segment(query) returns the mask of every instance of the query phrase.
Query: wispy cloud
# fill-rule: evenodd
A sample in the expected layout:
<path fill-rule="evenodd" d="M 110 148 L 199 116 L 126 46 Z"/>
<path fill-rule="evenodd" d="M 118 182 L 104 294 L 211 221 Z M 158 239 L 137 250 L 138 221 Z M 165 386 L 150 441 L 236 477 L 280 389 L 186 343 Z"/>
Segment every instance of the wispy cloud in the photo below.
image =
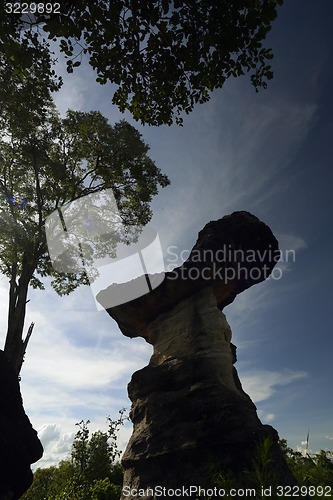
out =
<path fill-rule="evenodd" d="M 171 177 L 171 185 L 158 196 L 152 205 L 155 209 L 153 222 L 165 245 L 177 245 L 181 247 L 192 247 L 198 232 L 206 223 L 233 211 L 245 209 L 264 219 L 272 199 L 298 180 L 291 171 L 286 176 L 286 170 L 296 151 L 305 139 L 311 126 L 317 106 L 312 102 L 304 103 L 292 101 L 290 96 L 282 101 L 277 95 L 271 94 L 270 100 L 249 98 L 249 92 L 243 92 L 243 85 L 236 83 L 235 87 L 225 87 L 223 96 L 218 93 L 214 94 L 211 101 L 203 107 L 198 107 L 194 115 L 187 117 L 183 129 L 144 129 L 144 135 L 148 143 L 152 145 L 152 153 L 158 164 Z M 162 143 L 169 145 L 167 152 Z"/>
<path fill-rule="evenodd" d="M 112 84 L 102 86 L 96 82 L 97 73 L 93 69 L 88 62 L 88 56 L 83 56 L 80 67 L 76 68 L 72 74 L 68 74 L 66 68 L 66 64 L 55 43 L 53 48 L 58 60 L 55 67 L 58 75 L 62 77 L 64 83 L 60 90 L 53 95 L 55 103 L 61 115 L 64 116 L 69 109 L 84 111 L 88 111 L 100 109 L 103 114 L 109 114 L 111 123 L 125 118 L 132 121 L 128 112 L 122 113 L 116 107 L 112 105 L 112 97 L 117 86 Z"/>
<path fill-rule="evenodd" d="M 305 378 L 307 377 L 307 373 L 303 371 L 283 370 L 281 372 L 277 372 L 265 370 L 254 370 L 249 373 L 243 372 L 241 379 L 244 391 L 248 394 L 255 403 L 261 402 L 271 397 L 276 391 L 278 386 L 285 386 Z"/>
<path fill-rule="evenodd" d="M 280 259 L 276 266 L 276 267 L 280 269 L 283 273 L 291 271 L 293 266 L 298 258 L 299 252 L 307 248 L 307 244 L 303 238 L 299 236 L 291 234 L 277 234 L 276 236 L 278 240 L 281 253 Z"/>
<path fill-rule="evenodd" d="M 51 442 L 56 441 L 59 439 L 61 433 L 61 429 L 59 425 L 53 423 L 51 424 L 44 424 L 39 430 L 38 428 L 38 433 L 39 437 L 43 444 L 44 448 L 48 446 Z"/>

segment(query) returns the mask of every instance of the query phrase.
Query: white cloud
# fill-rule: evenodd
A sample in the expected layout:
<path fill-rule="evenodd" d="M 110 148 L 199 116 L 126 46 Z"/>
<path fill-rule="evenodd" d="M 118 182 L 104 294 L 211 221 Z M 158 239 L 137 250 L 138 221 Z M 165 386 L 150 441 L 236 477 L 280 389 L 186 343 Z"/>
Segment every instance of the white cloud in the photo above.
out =
<path fill-rule="evenodd" d="M 241 380 L 244 391 L 248 394 L 255 403 L 263 401 L 271 397 L 276 391 L 276 386 L 287 385 L 304 378 L 307 377 L 307 373 L 302 371 L 285 370 L 278 372 L 263 370 L 254 371 L 250 373 L 242 373 Z"/>
<path fill-rule="evenodd" d="M 257 412 L 259 417 L 263 424 L 264 423 L 269 423 L 275 420 L 275 415 L 272 413 L 265 413 L 262 409 L 258 409 L 258 411 Z"/>
<path fill-rule="evenodd" d="M 0 333 L 1 331 L 3 336 L 4 335 L 7 329 L 7 320 L 8 296 L 8 278 L 0 274 L 0 302 L 3 313 L 1 314 L 0 315 Z M 1 338 L 1 333 L 0 335 L 0 340 Z"/>
<path fill-rule="evenodd" d="M 276 236 L 279 242 L 279 246 L 283 254 L 287 254 L 284 256 L 292 258 L 293 254 L 292 253 L 288 253 L 288 251 L 293 250 L 296 252 L 304 249 L 307 248 L 307 244 L 304 239 L 296 235 L 290 234 L 279 234 Z"/>
<path fill-rule="evenodd" d="M 36 429 L 44 447 L 44 452 L 43 456 L 38 462 L 33 465 L 33 469 L 49 467 L 53 465 L 58 465 L 61 460 L 68 459 L 75 436 L 78 429 L 74 422 L 69 425 L 69 422 L 64 420 L 61 425 L 52 423 L 43 425 L 42 427 Z M 121 454 L 124 452 L 132 432 L 132 425 L 126 421 L 123 426 L 120 427 L 117 439 L 117 447 Z M 106 418 L 102 419 L 98 418 L 90 423 L 88 427 L 91 436 L 96 430 L 107 431 Z M 45 433 L 45 428 L 47 433 L 50 433 L 50 439 L 47 440 Z M 52 431 L 55 427 L 56 430 L 52 436 Z M 118 417 L 114 416 L 115 420 Z"/>
<path fill-rule="evenodd" d="M 36 330 L 33 334 L 22 371 L 21 387 L 26 409 L 33 421 L 37 418 L 40 426 L 44 423 L 40 418 L 49 420 L 52 415 L 57 419 L 72 418 L 75 422 L 85 418 L 99 414 L 105 417 L 113 410 L 130 406 L 126 393 L 126 387 L 132 373 L 146 365 L 151 353 L 151 347 L 142 340 L 124 338 L 110 317 L 100 318 L 97 312 L 88 313 L 69 311 L 64 308 L 46 316 L 32 309 L 30 313 L 36 321 Z M 69 320 L 67 326 L 65 319 L 61 319 L 62 315 Z M 57 325 L 57 315 L 59 320 Z"/>
<path fill-rule="evenodd" d="M 313 456 L 315 454 L 311 449 L 307 449 L 306 446 L 303 446 L 307 443 L 301 443 L 301 445 L 299 445 L 296 447 L 296 451 L 300 453 L 304 456 L 311 455 L 309 456 Z"/>
<path fill-rule="evenodd" d="M 58 465 L 60 461 L 68 458 L 70 454 L 71 448 L 74 438 L 74 434 L 70 434 L 66 433 L 66 434 L 61 435 L 58 441 L 52 445 L 44 448 L 44 453 L 42 458 L 38 462 L 34 464 L 33 469 L 49 467 L 53 465 Z"/>
<path fill-rule="evenodd" d="M 39 437 L 45 449 L 51 442 L 59 439 L 61 430 L 59 426 L 54 423 L 50 423 L 52 424 L 45 424 L 39 429 L 37 429 Z"/>
<path fill-rule="evenodd" d="M 64 453 L 68 454 L 71 448 L 71 446 L 74 440 L 74 433 L 63 433 L 65 434 L 61 434 L 60 438 L 55 444 L 53 448 L 54 453 L 59 453 L 64 454 Z"/>
<path fill-rule="evenodd" d="M 88 65 L 84 64 L 70 75 L 68 75 L 66 68 L 66 64 L 56 45 L 52 48 L 57 56 L 58 54 L 58 62 L 56 65 L 56 73 L 63 78 L 64 84 L 60 90 L 52 95 L 56 104 L 57 108 L 62 116 L 65 116 L 67 110 L 70 109 L 78 110 L 82 109 L 87 101 L 85 93 L 86 94 L 91 84 L 92 69 Z"/>
<path fill-rule="evenodd" d="M 32 380 L 43 380 L 43 384 L 48 384 L 69 390 L 83 388 L 87 391 L 100 389 L 109 386 L 119 380 L 123 375 L 134 370 L 137 364 L 134 360 L 134 356 L 139 355 L 140 350 L 133 351 L 133 345 L 126 345 L 122 342 L 116 343 L 115 347 L 107 349 L 95 349 L 90 347 L 74 345 L 67 336 L 58 331 L 50 329 L 39 337 L 35 336 L 35 344 L 31 347 L 27 357 L 26 366 L 22 374 Z"/>
<path fill-rule="evenodd" d="M 63 459 L 68 458 L 74 438 L 74 432 L 63 432 L 61 425 L 54 423 L 47 423 L 36 429 L 40 440 L 41 440 L 44 450 L 42 459 L 35 464 L 34 468 L 41 467 L 46 467 L 58 464 Z"/>
<path fill-rule="evenodd" d="M 65 116 L 67 110 L 70 109 L 88 112 L 92 110 L 100 109 L 103 114 L 109 113 L 111 124 L 124 118 L 132 120 L 128 112 L 122 113 L 116 107 L 112 105 L 112 97 L 117 86 L 112 84 L 102 86 L 96 82 L 97 73 L 93 69 L 88 61 L 88 57 L 83 56 L 80 67 L 76 68 L 72 74 L 68 74 L 66 68 L 66 63 L 55 43 L 53 49 L 58 59 L 55 69 L 58 75 L 62 77 L 64 83 L 60 90 L 52 95 L 58 110 L 62 116 Z"/>
<path fill-rule="evenodd" d="M 282 276 L 283 273 L 291 271 L 292 267 L 295 263 L 298 257 L 299 252 L 307 248 L 307 244 L 304 239 L 296 235 L 290 234 L 277 234 L 276 237 L 278 241 L 281 254 L 280 259 L 276 266 L 278 268 L 282 271 Z"/>

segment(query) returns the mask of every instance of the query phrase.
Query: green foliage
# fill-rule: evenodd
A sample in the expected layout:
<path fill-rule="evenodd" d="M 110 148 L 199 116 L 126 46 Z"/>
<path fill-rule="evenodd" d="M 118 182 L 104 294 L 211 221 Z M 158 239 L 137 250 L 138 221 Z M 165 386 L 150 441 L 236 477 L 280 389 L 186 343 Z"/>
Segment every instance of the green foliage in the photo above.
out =
<path fill-rule="evenodd" d="M 80 427 L 75 436 L 75 439 L 72 446 L 71 458 L 73 462 L 82 475 L 85 475 L 86 473 L 89 457 L 89 432 L 88 425 L 90 422 L 89 420 L 85 421 L 81 420 L 80 422 L 76 424 Z"/>
<path fill-rule="evenodd" d="M 26 500 L 118 500 L 120 496 L 123 478 L 123 472 L 120 463 L 115 460 L 119 455 L 117 447 L 117 431 L 126 418 L 122 409 L 119 420 L 108 419 L 110 429 L 105 433 L 98 431 L 90 435 L 88 428 L 88 421 L 81 421 L 73 445 L 70 459 L 60 463 L 58 467 L 50 467 L 46 469 L 37 469 L 32 486 L 21 499 Z M 312 487 L 311 494 L 311 499 L 318 500 L 323 498 L 320 488 L 333 487 L 333 452 L 322 450 L 310 457 L 288 447 L 286 440 L 280 440 L 280 447 L 291 470 L 299 486 Z M 256 499 L 262 498 L 262 488 L 272 487 L 272 500 L 291 497 L 289 496 L 275 495 L 277 483 L 272 470 L 272 460 L 270 452 L 272 444 L 272 440 L 268 438 L 261 441 L 256 448 L 253 458 L 253 467 L 247 472 L 251 486 L 257 493 Z M 234 498 L 237 490 L 244 492 L 248 486 L 240 483 L 231 471 L 223 471 L 219 463 L 213 463 L 210 469 L 209 476 L 217 490 L 232 491 Z M 85 469 L 82 473 L 82 453 L 77 454 L 77 449 L 84 450 L 85 456 Z M 106 452 L 106 443 L 110 452 Z M 76 443 L 84 444 L 81 448 Z"/>
<path fill-rule="evenodd" d="M 286 440 L 281 440 L 280 443 L 281 448 L 285 456 L 287 463 L 298 483 L 298 484 L 308 486 L 331 486 L 333 489 L 333 452 L 324 450 L 320 450 L 317 454 L 311 455 L 307 454 L 305 455 L 288 447 Z"/>
<path fill-rule="evenodd" d="M 120 455 L 117 444 L 117 437 L 120 426 L 129 418 L 125 416 L 125 409 L 121 409 L 119 418 L 115 420 L 108 417 L 108 428 L 107 432 L 96 431 L 90 435 L 88 426 L 90 422 L 82 420 L 77 425 L 79 429 L 75 436 L 69 459 L 60 462 L 58 466 L 41 469 L 37 469 L 34 475 L 33 484 L 23 496 L 22 500 L 119 500 L 123 481 L 123 473 L 122 466 L 117 460 Z"/>
<path fill-rule="evenodd" d="M 60 0 L 61 8 L 59 13 L 50 16 L 40 13 L 27 17 L 24 31 L 13 14 L 0 11 L 0 25 L 2 32 L 0 43 L 9 57 L 14 57 L 17 63 L 13 71 L 20 73 L 29 71 L 29 62 L 35 58 L 32 53 L 24 64 L 17 46 L 24 40 L 30 46 L 36 30 L 46 44 L 48 40 L 57 41 L 61 52 L 67 61 L 67 70 L 70 74 L 80 65 L 83 57 L 87 54 L 90 64 L 97 73 L 97 81 L 101 84 L 111 82 L 117 85 L 112 101 L 122 111 L 129 110 L 135 119 L 151 125 L 182 123 L 182 112 L 191 113 L 195 104 L 208 101 L 212 90 L 222 87 L 227 79 L 248 73 L 255 88 L 267 88 L 267 83 L 273 76 L 270 64 L 272 57 L 271 50 L 264 47 L 263 43 L 277 14 L 277 6 L 282 4 L 284 0 L 234 0 L 226 2 L 219 0 L 149 0 L 142 2 L 127 0 Z M 21 33 L 21 41 L 18 41 L 17 31 Z"/>
<path fill-rule="evenodd" d="M 212 478 L 214 485 L 219 489 L 224 489 L 225 491 L 229 491 L 237 488 L 237 482 L 232 472 L 230 471 L 225 471 L 217 464 L 213 464 L 210 471 L 210 477 Z"/>
<path fill-rule="evenodd" d="M 258 443 L 253 460 L 253 467 L 249 474 L 259 492 L 262 486 L 265 488 L 269 486 L 273 487 L 277 486 L 277 479 L 272 466 L 273 462 L 271 453 L 271 449 L 273 444 L 273 440 L 268 436 L 263 439 Z"/>
<path fill-rule="evenodd" d="M 91 500 L 119 500 L 121 493 L 121 485 L 116 485 L 111 483 L 109 478 L 104 478 L 106 479 L 95 480 L 92 484 L 89 491 Z"/>
<path fill-rule="evenodd" d="M 117 445 L 117 436 L 119 429 L 128 418 L 125 414 L 125 408 L 119 411 L 120 417 L 116 420 L 107 417 L 108 427 L 108 432 L 95 431 L 90 438 L 90 432 L 88 428 L 89 420 L 80 422 L 76 424 L 80 428 L 77 432 L 72 446 L 71 459 L 80 473 L 89 479 L 102 479 L 110 475 L 111 466 L 120 455 Z"/>
<path fill-rule="evenodd" d="M 112 126 L 100 112 L 94 111 L 87 113 L 69 111 L 63 120 L 50 103 L 43 118 L 39 112 L 38 123 L 31 123 L 23 117 L 11 110 L 4 109 L 0 143 L 0 225 L 1 229 L 0 246 L 1 272 L 11 277 L 13 261 L 18 262 L 17 275 L 22 271 L 24 255 L 34 267 L 32 286 L 41 287 L 41 283 L 37 276 L 55 276 L 54 287 L 59 294 L 67 293 L 79 284 L 83 276 L 58 276 L 52 268 L 47 252 L 44 229 L 45 220 L 48 215 L 66 203 L 111 187 L 116 197 L 124 222 L 145 225 L 151 217 L 149 204 L 158 191 L 158 185 L 165 187 L 169 182 L 148 156 L 148 147 L 143 141 L 138 131 L 124 120 Z M 19 209 L 9 201 L 11 197 L 25 198 L 26 202 L 24 209 Z M 104 241 L 105 255 L 110 250 Z M 65 285 L 66 281 L 69 286 L 68 291 Z"/>
<path fill-rule="evenodd" d="M 244 491 L 248 488 L 256 491 L 256 499 L 262 499 L 261 493 L 262 489 L 270 486 L 274 487 L 278 485 L 276 476 L 274 472 L 273 464 L 273 460 L 271 452 L 273 441 L 271 437 L 267 436 L 258 443 L 254 451 L 251 469 L 243 471 L 244 476 L 241 481 L 234 471 L 230 470 L 224 470 L 219 461 L 213 461 L 210 467 L 208 474 L 210 480 L 218 490 L 223 490 L 227 493 L 232 492 L 232 497 L 237 490 Z M 210 497 L 204 499 L 210 500 Z"/>
<path fill-rule="evenodd" d="M 152 214 L 149 205 L 159 188 L 167 186 L 170 182 L 148 155 L 149 148 L 143 141 L 139 132 L 124 120 L 112 126 L 99 111 L 81 112 L 68 110 L 65 118 L 61 117 L 55 108 L 51 95 L 60 85 L 51 71 L 51 60 L 47 47 L 39 46 L 36 40 L 38 59 L 34 56 L 27 76 L 22 79 L 15 72 L 15 63 L 0 52 L 0 272 L 7 276 L 10 282 L 8 328 L 5 353 L 19 374 L 24 352 L 22 336 L 27 299 L 28 286 L 43 289 L 43 278 L 49 276 L 53 278 L 52 285 L 59 295 L 68 294 L 81 284 L 88 284 L 88 279 L 83 265 L 77 272 L 66 274 L 57 272 L 51 264 L 47 248 L 44 227 L 47 216 L 67 203 L 112 187 L 124 223 L 144 226 L 150 219 Z M 102 238 L 97 244 L 98 258 L 114 252 L 115 240 Z M 105 212 L 110 212 L 110 206 L 105 206 Z M 89 265 L 88 253 L 85 264 Z"/>
<path fill-rule="evenodd" d="M 299 490 L 286 491 L 286 496 L 283 495 L 283 489 L 278 489 L 279 484 L 277 476 L 274 471 L 274 462 L 271 453 L 273 441 L 268 437 L 258 443 L 253 456 L 252 466 L 250 470 L 244 471 L 249 481 L 239 480 L 232 470 L 224 470 L 218 462 L 213 462 L 208 473 L 210 479 L 212 483 L 217 489 L 224 490 L 226 497 L 228 492 L 232 492 L 231 496 L 235 496 L 235 492 L 240 491 L 243 497 L 247 488 L 255 490 L 257 499 L 268 498 L 264 494 L 266 489 L 271 487 L 271 493 L 269 497 L 273 500 L 286 499 L 292 496 L 306 497 L 309 492 L 309 498 L 315 500 L 319 500 L 329 493 L 329 488 L 333 488 L 333 452 L 323 450 L 311 456 L 308 454 L 305 455 L 289 447 L 285 439 L 281 439 L 279 443 L 282 452 L 289 468 L 294 477 L 299 488 Z M 205 497 L 205 500 L 211 500 L 211 497 Z M 195 500 L 202 500 L 202 496 Z"/>

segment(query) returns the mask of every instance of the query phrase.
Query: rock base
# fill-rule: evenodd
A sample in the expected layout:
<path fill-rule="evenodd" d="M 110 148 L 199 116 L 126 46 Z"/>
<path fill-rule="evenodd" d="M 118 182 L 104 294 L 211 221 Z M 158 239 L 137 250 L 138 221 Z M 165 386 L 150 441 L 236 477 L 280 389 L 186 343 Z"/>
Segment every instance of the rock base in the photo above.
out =
<path fill-rule="evenodd" d="M 224 472 L 229 481 L 231 474 L 235 485 L 255 488 L 259 487 L 254 470 L 255 456 L 261 453 L 260 446 L 270 445 L 265 464 L 258 464 L 266 467 L 265 474 L 270 486 L 273 480 L 279 485 L 295 484 L 278 446 L 278 434 L 272 427 L 261 423 L 257 415 L 255 405 L 243 390 L 235 368 L 235 348 L 231 343 L 231 331 L 223 313 L 218 309 L 212 287 L 206 287 L 180 303 L 172 310 L 156 319 L 150 326 L 150 337 L 154 346 L 154 353 L 148 366 L 134 373 L 128 388 L 129 396 L 132 402 L 131 416 L 134 426 L 133 433 L 123 458 L 125 473 L 126 494 L 121 498 L 134 500 L 137 496 L 128 495 L 129 491 L 141 490 L 139 498 L 154 499 L 153 491 L 158 487 L 168 490 L 187 489 L 194 486 L 213 488 L 217 485 L 214 471 Z M 140 495 L 144 491 L 148 491 L 146 496 Z"/>

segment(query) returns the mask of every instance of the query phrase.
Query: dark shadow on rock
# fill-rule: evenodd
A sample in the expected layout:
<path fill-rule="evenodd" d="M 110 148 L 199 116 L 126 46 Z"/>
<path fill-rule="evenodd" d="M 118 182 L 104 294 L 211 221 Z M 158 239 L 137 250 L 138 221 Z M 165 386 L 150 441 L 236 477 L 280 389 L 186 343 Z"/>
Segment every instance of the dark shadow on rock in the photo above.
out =
<path fill-rule="evenodd" d="M 30 465 L 40 459 L 43 454 L 43 447 L 24 410 L 17 375 L 7 359 L 3 351 L 0 350 L 0 500 L 19 499 L 22 494 L 28 489 L 32 482 L 33 476 Z"/>

